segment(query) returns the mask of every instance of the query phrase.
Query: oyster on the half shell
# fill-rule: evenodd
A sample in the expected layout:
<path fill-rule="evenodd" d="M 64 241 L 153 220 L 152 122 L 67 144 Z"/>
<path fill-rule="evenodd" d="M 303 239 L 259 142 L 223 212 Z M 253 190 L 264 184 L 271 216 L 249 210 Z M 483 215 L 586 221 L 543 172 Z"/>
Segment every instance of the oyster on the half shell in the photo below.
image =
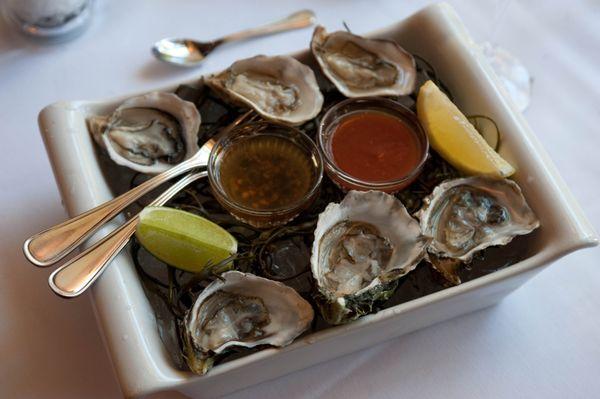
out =
<path fill-rule="evenodd" d="M 198 374 L 204 374 L 212 367 L 215 356 L 223 353 L 235 347 L 244 347 L 249 348 L 265 345 L 281 347 L 289 344 L 310 326 L 314 316 L 313 308 L 293 289 L 281 283 L 253 275 L 236 271 L 230 271 L 224 273 L 203 290 L 186 316 L 184 322 L 183 340 L 186 360 L 191 370 Z"/>
<path fill-rule="evenodd" d="M 466 262 L 470 261 L 474 253 L 487 247 L 507 244 L 516 236 L 530 233 L 541 224 L 527 203 L 518 185 L 512 180 L 480 176 L 448 180 L 437 186 L 429 197 L 425 198 L 423 207 L 416 214 L 424 234 L 432 239 L 427 251 L 439 257 L 456 259 Z"/>
<path fill-rule="evenodd" d="M 131 98 L 125 101 L 109 116 L 94 116 L 87 119 L 88 128 L 97 144 L 104 149 L 115 163 L 143 173 L 154 174 L 160 173 L 193 156 L 199 149 L 197 142 L 200 123 L 200 115 L 194 104 L 183 100 L 174 94 L 161 92 L 153 92 Z"/>
<path fill-rule="evenodd" d="M 340 204 L 332 203 L 320 214 L 315 232 L 311 260 L 311 269 L 318 288 L 317 301 L 324 318 L 331 324 L 340 324 L 357 318 L 372 311 L 377 302 L 389 298 L 397 286 L 397 280 L 415 268 L 424 256 L 428 241 L 421 233 L 418 221 L 411 217 L 401 202 L 394 197 L 383 192 L 373 191 L 364 192 L 350 191 Z"/>
<path fill-rule="evenodd" d="M 315 75 L 311 68 L 303 64 L 294 58 L 287 56 L 271 56 L 260 55 L 234 62 L 230 67 L 222 72 L 205 78 L 205 82 L 212 88 L 232 101 L 242 105 L 251 107 L 267 119 L 292 125 L 298 125 L 316 117 L 322 108 L 323 100 Z"/>
<path fill-rule="evenodd" d="M 323 26 L 316 26 L 311 42 L 311 50 L 323 72 L 346 97 L 387 96 L 397 96 L 410 94 L 414 90 L 416 82 L 416 64 L 413 56 L 394 41 L 379 39 L 368 39 L 343 31 L 332 32 L 328 34 Z"/>

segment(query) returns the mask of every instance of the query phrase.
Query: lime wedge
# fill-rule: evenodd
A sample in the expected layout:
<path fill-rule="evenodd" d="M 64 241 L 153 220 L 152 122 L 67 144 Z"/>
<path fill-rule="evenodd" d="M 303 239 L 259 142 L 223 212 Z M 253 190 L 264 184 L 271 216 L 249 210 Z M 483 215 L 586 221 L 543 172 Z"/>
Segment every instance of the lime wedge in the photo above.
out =
<path fill-rule="evenodd" d="M 237 242 L 233 236 L 220 226 L 204 218 L 188 212 L 168 207 L 147 207 L 139 214 L 139 222 L 136 232 L 136 236 L 142 245 L 157 258 L 170 265 L 194 273 L 202 272 L 209 262 L 215 264 L 224 260 L 237 252 Z"/>
<path fill-rule="evenodd" d="M 420 88 L 417 99 L 417 116 L 428 136 L 432 147 L 448 162 L 457 169 L 467 174 L 482 174 L 500 177 L 508 177 L 514 173 L 515 169 L 492 148 L 462 113 L 438 87 L 432 81 L 428 81 Z"/>

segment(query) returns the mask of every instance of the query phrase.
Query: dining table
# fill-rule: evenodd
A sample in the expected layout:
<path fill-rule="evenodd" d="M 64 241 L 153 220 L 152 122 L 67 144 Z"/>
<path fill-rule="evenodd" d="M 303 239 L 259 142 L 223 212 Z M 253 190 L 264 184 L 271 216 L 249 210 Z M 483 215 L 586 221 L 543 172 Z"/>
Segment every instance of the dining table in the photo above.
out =
<path fill-rule="evenodd" d="M 221 46 L 197 68 L 172 67 L 153 58 L 151 44 L 164 37 L 191 37 L 205 40 L 269 22 L 301 9 L 312 9 L 319 23 L 331 30 L 348 28 L 360 35 L 398 22 L 431 2 L 418 0 L 342 0 L 172 1 L 95 0 L 89 26 L 78 36 L 62 42 L 37 41 L 22 34 L 6 21 L 0 18 L 0 398 L 119 398 L 122 394 L 96 322 L 89 294 L 69 300 L 56 296 L 47 286 L 51 268 L 36 268 L 23 257 L 22 244 L 27 237 L 67 218 L 37 125 L 37 115 L 44 106 L 60 100 L 100 99 L 165 87 L 225 68 L 235 60 L 259 54 L 284 54 L 307 48 L 313 30 L 303 29 Z M 447 398 L 599 398 L 600 392 L 600 251 L 598 247 L 575 252 L 555 262 L 496 306 L 444 322 L 229 395 L 228 399 L 261 398 Z M 450 0 L 476 43 L 498 45 L 520 60 L 531 76 L 531 97 L 523 114 L 593 225 L 600 228 L 600 2 L 594 0 L 552 1 L 474 0 Z M 175 393 L 150 397 L 184 397 Z"/>

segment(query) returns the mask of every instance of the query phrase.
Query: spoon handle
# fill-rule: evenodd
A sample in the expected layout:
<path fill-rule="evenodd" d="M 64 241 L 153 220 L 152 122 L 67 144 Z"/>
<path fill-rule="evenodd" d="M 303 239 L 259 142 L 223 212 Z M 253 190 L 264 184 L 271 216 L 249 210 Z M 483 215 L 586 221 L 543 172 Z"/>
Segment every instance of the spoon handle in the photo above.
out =
<path fill-rule="evenodd" d="M 123 249 L 135 231 L 139 220 L 138 214 L 127 222 L 95 244 L 81 253 L 77 256 L 60 267 L 51 274 L 48 281 L 51 288 L 58 295 L 69 298 L 81 295 L 102 273 L 115 256 Z M 195 181 L 206 176 L 206 171 L 188 175 L 173 185 L 153 201 L 149 206 L 159 206 L 163 205 L 186 186 Z"/>
<path fill-rule="evenodd" d="M 49 266 L 61 260 L 83 241 L 96 231 L 105 223 L 113 218 L 129 205 L 142 196 L 168 180 L 184 173 L 198 166 L 196 158 L 191 158 L 162 173 L 157 175 L 136 187 L 117 197 L 64 222 L 39 233 L 26 240 L 23 247 L 24 253 L 27 259 L 36 266 L 44 267 Z"/>
<path fill-rule="evenodd" d="M 314 24 L 316 20 L 314 12 L 307 10 L 303 10 L 294 13 L 283 19 L 263 26 L 242 31 L 228 35 L 216 41 L 219 44 L 232 41 L 243 40 L 255 37 L 266 35 L 283 31 L 298 29 L 308 27 Z"/>

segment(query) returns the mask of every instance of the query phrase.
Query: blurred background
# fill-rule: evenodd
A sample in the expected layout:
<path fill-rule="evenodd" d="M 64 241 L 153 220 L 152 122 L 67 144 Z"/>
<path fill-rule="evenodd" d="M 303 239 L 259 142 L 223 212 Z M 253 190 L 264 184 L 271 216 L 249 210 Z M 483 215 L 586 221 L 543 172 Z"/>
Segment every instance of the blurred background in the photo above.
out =
<path fill-rule="evenodd" d="M 331 30 L 343 29 L 343 21 L 358 35 L 392 24 L 431 2 L 412 0 L 217 1 L 165 0 L 95 0 L 89 26 L 75 39 L 52 45 L 27 38 L 0 19 L 0 149 L 0 302 L 0 398 L 113 398 L 121 395 L 97 329 L 89 296 L 67 301 L 54 296 L 46 285 L 48 270 L 34 269 L 21 254 L 22 240 L 43 228 L 62 221 L 65 216 L 37 126 L 37 113 L 46 105 L 59 100 L 96 99 L 150 90 L 197 78 L 201 74 L 224 68 L 235 60 L 260 53 L 275 54 L 294 52 L 308 46 L 311 28 L 224 46 L 211 55 L 200 69 L 182 69 L 159 63 L 150 55 L 150 46 L 157 40 L 170 35 L 210 40 L 235 31 L 269 22 L 306 7 L 315 11 L 319 22 Z M 230 398 L 327 397 L 405 397 L 435 398 L 499 397 L 590 398 L 600 393 L 600 320 L 597 309 L 600 305 L 600 249 L 585 250 L 562 259 L 494 308 L 455 319 L 372 348 L 234 394 Z M 450 1 L 477 42 L 498 44 L 520 59 L 533 78 L 530 105 L 524 113 L 590 220 L 600 227 L 599 185 L 600 167 L 597 151 L 600 146 L 600 81 L 597 74 L 600 63 L 600 3 L 595 0 L 560 1 L 524 0 Z"/>

